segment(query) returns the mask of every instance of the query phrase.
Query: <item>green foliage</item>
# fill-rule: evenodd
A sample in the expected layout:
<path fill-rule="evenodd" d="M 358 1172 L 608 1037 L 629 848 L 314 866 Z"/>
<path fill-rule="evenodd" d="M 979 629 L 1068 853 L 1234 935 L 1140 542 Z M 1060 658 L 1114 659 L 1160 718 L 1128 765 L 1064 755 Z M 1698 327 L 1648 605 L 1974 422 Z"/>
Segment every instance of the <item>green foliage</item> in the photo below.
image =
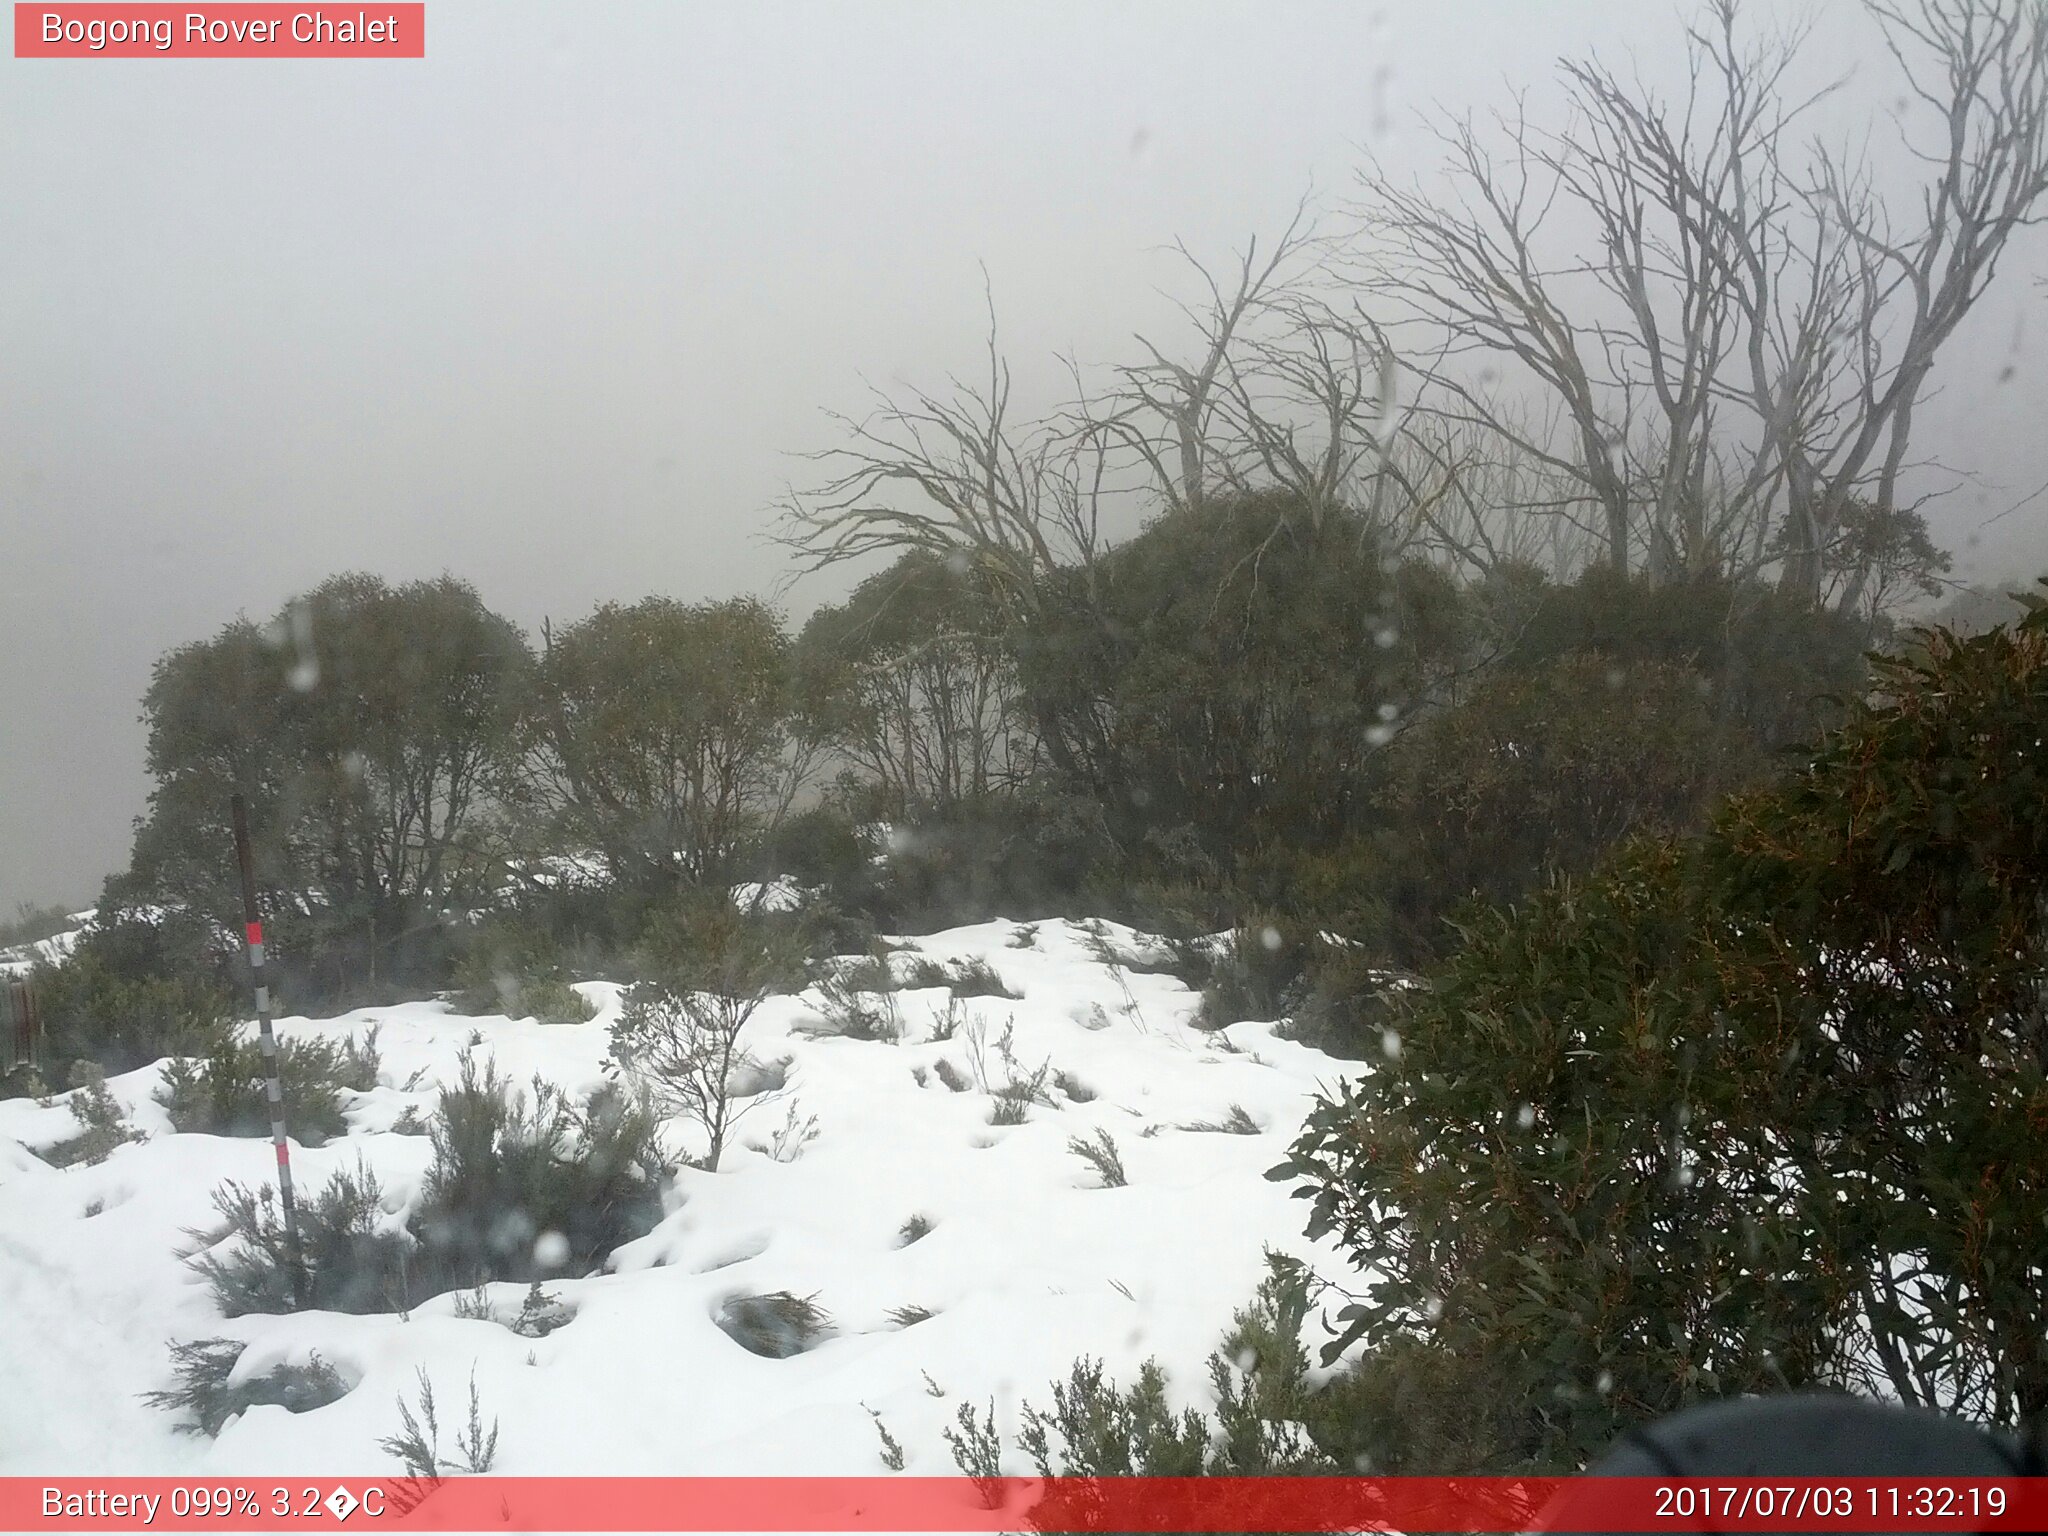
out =
<path fill-rule="evenodd" d="M 578 1108 L 554 1087 L 536 1078 L 530 1096 L 516 1092 L 491 1063 L 465 1051 L 455 1084 L 443 1090 L 430 1135 L 435 1153 L 411 1221 L 428 1259 L 446 1286 L 489 1280 L 534 1280 L 559 1272 L 584 1273 L 619 1245 L 650 1230 L 661 1214 L 658 1189 L 665 1172 L 652 1108 L 608 1086 Z M 560 1239 L 552 1254 L 539 1240 L 550 1233 Z"/>
<path fill-rule="evenodd" d="M 684 1116 L 701 1127 L 709 1144 L 698 1165 L 715 1172 L 738 1118 L 767 1100 L 767 1093 L 746 1089 L 744 1079 L 764 1072 L 742 1040 L 762 1003 L 803 975 L 802 956 L 789 926 L 741 913 L 722 903 L 703 909 L 690 928 L 691 944 L 673 951 L 656 977 L 631 987 L 611 1032 L 606 1070 L 633 1083 L 666 1113 Z"/>
<path fill-rule="evenodd" d="M 1418 725 L 1392 750 L 1376 803 L 1387 824 L 1379 863 L 1392 953 L 1406 963 L 1428 958 L 1446 947 L 1445 917 L 1473 896 L 1498 903 L 1518 900 L 1555 873 L 1583 874 L 1611 848 L 1637 833 L 1695 831 L 1720 795 L 1761 775 L 1761 759 L 1745 737 L 1725 725 L 1709 678 L 1685 666 L 1582 652 L 1533 668 L 1509 668 L 1476 685 L 1456 706 Z"/>
<path fill-rule="evenodd" d="M 849 894 L 858 892 L 869 878 L 875 856 L 880 850 L 860 822 L 841 805 L 829 803 L 809 807 L 786 818 L 763 838 L 757 856 L 757 869 L 765 879 L 783 875 L 805 886 L 818 886 Z"/>
<path fill-rule="evenodd" d="M 1100 807 L 1088 798 L 1047 790 L 961 799 L 940 808 L 919 809 L 892 827 L 887 856 L 859 896 L 864 911 L 890 931 L 925 931 L 1003 916 L 1028 918 L 1054 916 L 1070 908 L 1100 873 L 1108 836 Z"/>
<path fill-rule="evenodd" d="M 564 1270 L 580 1273 L 603 1261 L 613 1248 L 649 1230 L 660 1215 L 659 1182 L 665 1174 L 653 1114 L 607 1088 L 576 1109 L 555 1089 L 538 1083 L 531 1099 L 515 1093 L 490 1063 L 480 1067 L 466 1051 L 456 1085 L 444 1090 L 428 1131 L 435 1151 L 418 1200 L 405 1223 L 384 1210 L 383 1192 L 368 1167 L 338 1171 L 316 1197 L 300 1199 L 298 1214 L 308 1307 L 355 1313 L 403 1310 L 444 1291 L 496 1280 L 537 1280 Z M 293 1264 L 275 1192 L 229 1182 L 213 1195 L 223 1225 L 199 1239 L 192 1258 L 226 1316 L 293 1310 Z"/>
<path fill-rule="evenodd" d="M 1720 716 L 1739 738 L 1766 752 L 1810 741 L 1864 685 L 1868 631 L 1855 617 L 1816 607 L 1783 588 L 1706 576 L 1662 583 L 1618 575 L 1605 564 L 1588 570 L 1573 584 L 1544 586 L 1515 634 L 1504 664 L 1538 671 L 1569 655 L 1594 655 L 1616 662 L 1648 662 L 1695 671 L 1710 680 Z"/>
<path fill-rule="evenodd" d="M 234 1005 L 215 937 L 196 921 L 170 916 L 153 920 L 117 915 L 89 929 L 63 961 L 38 965 L 32 978 L 47 1039 L 48 1063 L 53 1076 L 67 1077 L 73 1062 L 88 1061 L 117 1076 L 167 1056 L 206 1050 L 224 1034 Z"/>
<path fill-rule="evenodd" d="M 255 1405 L 277 1405 L 297 1415 L 339 1400 L 350 1388 L 335 1369 L 313 1351 L 303 1363 L 280 1363 L 266 1372 L 233 1383 L 229 1378 L 248 1345 L 243 1340 L 213 1338 L 172 1344 L 171 1351 L 176 1387 L 143 1394 L 146 1402 L 165 1411 L 190 1414 L 192 1422 L 178 1428 L 214 1438 L 230 1420 Z"/>
<path fill-rule="evenodd" d="M 487 1431 L 484 1427 L 480 1399 L 472 1370 L 469 1387 L 467 1422 L 456 1434 L 454 1457 L 444 1457 L 441 1451 L 437 1407 L 430 1378 L 423 1367 L 418 1371 L 419 1405 L 417 1415 L 401 1396 L 398 1400 L 402 1429 L 379 1442 L 379 1448 L 399 1459 L 414 1486 L 409 1491 L 415 1504 L 422 1493 L 421 1484 L 431 1485 L 447 1474 L 481 1475 L 493 1470 L 499 1434 L 498 1419 L 493 1418 Z"/>
<path fill-rule="evenodd" d="M 1025 1403 L 1017 1443 L 1040 1477 L 1075 1480 L 1053 1485 L 1025 1517 L 1040 1530 L 1100 1529 L 1099 1494 L 1086 1479 L 1131 1477 L 1335 1475 L 1351 1469 L 1320 1446 L 1311 1434 L 1336 1437 L 1345 1426 L 1328 1397 L 1307 1384 L 1307 1359 L 1298 1339 L 1308 1308 L 1308 1277 L 1288 1261 L 1270 1257 L 1271 1272 L 1252 1302 L 1238 1312 L 1220 1347 L 1206 1362 L 1213 1412 L 1170 1407 L 1165 1374 L 1156 1361 L 1146 1361 L 1128 1388 L 1107 1379 L 1100 1359 L 1077 1359 L 1064 1381 L 1053 1382 L 1050 1408 Z M 962 1473 L 984 1482 L 1001 1474 L 1001 1442 L 991 1407 L 984 1416 L 965 1403 L 944 1435 Z"/>
<path fill-rule="evenodd" d="M 1462 1436 L 1451 1414 L 1419 1442 L 1430 1472 L 1575 1467 L 1622 1429 L 1704 1397 L 1822 1383 L 1869 1387 L 2008 1426 L 2048 1408 L 2045 1212 L 2048 1208 L 2048 1058 L 2039 979 L 2048 963 L 2048 837 L 2038 743 L 2048 731 L 2048 606 L 2018 625 L 1967 642 L 1935 634 L 1917 659 L 1883 667 L 1884 701 L 1856 707 L 1789 781 L 1735 799 L 1696 842 L 1640 841 L 1583 880 L 1557 883 L 1516 912 L 1475 914 L 1461 951 L 1401 1002 L 1397 1050 L 1372 1074 L 1320 1099 L 1279 1178 L 1303 1180 L 1314 1235 L 1335 1237 L 1374 1278 L 1344 1310 L 1333 1349 L 1361 1340 L 1405 1379 L 1477 1370 L 1491 1409 Z"/>
<path fill-rule="evenodd" d="M 392 587 L 369 575 L 342 575 L 288 604 L 267 627 L 238 619 L 213 638 L 174 650 L 157 663 L 144 703 L 152 791 L 149 814 L 138 829 L 130 874 L 113 884 L 119 897 L 186 908 L 233 932 L 242 918 L 227 817 L 231 794 L 248 798 L 254 858 L 269 929 L 272 985 L 296 1006 L 377 995 L 379 988 L 437 981 L 445 964 L 441 914 L 487 895 L 495 870 L 481 843 L 488 788 L 513 751 L 513 725 L 531 661 L 517 628 L 485 607 L 472 588 L 449 577 Z"/>
<path fill-rule="evenodd" d="M 749 1352 L 771 1359 L 788 1358 L 811 1349 L 831 1326 L 830 1315 L 816 1303 L 814 1296 L 797 1296 L 784 1290 L 771 1293 L 730 1298 L 721 1308 L 715 1321 L 725 1333 Z"/>
<path fill-rule="evenodd" d="M 1278 1020 L 1293 1011 L 1304 977 L 1326 944 L 1314 930 L 1275 913 L 1255 913 L 1241 926 L 1231 931 L 1210 955 L 1208 976 L 1195 1022 L 1201 1027 L 1216 1028 L 1244 1020 Z"/>
<path fill-rule="evenodd" d="M 310 1199 L 300 1190 L 297 1205 L 301 1273 L 308 1308 L 359 1314 L 402 1309 L 411 1303 L 414 1286 L 413 1238 L 383 1212 L 383 1192 L 373 1172 L 361 1163 L 353 1170 L 341 1169 Z M 222 1221 L 213 1231 L 192 1233 L 196 1245 L 189 1260 L 206 1281 L 225 1317 L 294 1311 L 294 1261 L 275 1191 L 269 1185 L 253 1188 L 229 1180 L 214 1191 L 212 1201 Z"/>
<path fill-rule="evenodd" d="M 454 971 L 456 994 L 449 999 L 455 1011 L 465 1015 L 502 1014 L 511 1018 L 534 1018 L 544 1023 L 581 1023 L 595 1016 L 596 1008 L 574 988 L 554 936 L 541 925 L 523 916 L 490 916 L 461 941 Z"/>
<path fill-rule="evenodd" d="M 790 644 L 773 610 L 748 598 L 691 606 L 654 596 L 630 606 L 610 604 L 550 639 L 538 669 L 534 695 L 524 721 L 527 769 L 514 784 L 515 795 L 554 846 L 590 848 L 607 861 L 614 884 L 655 897 L 688 883 L 724 888 L 737 875 L 750 840 L 771 829 L 786 808 L 792 784 L 792 753 L 807 735 L 800 719 Z"/>
<path fill-rule="evenodd" d="M 158 1095 L 177 1131 L 266 1138 L 271 1134 L 271 1111 L 267 1096 L 267 1068 L 258 1037 L 225 1028 L 204 1057 L 176 1057 L 168 1063 Z M 293 1138 L 309 1146 L 346 1133 L 343 1096 L 375 1088 L 381 1062 L 375 1026 L 362 1040 L 327 1041 L 316 1037 L 284 1038 L 278 1044 L 278 1068 L 288 1127 Z"/>
<path fill-rule="evenodd" d="M 51 1147 L 44 1156 L 54 1166 L 95 1165 L 103 1162 L 119 1147 L 142 1138 L 139 1133 L 127 1126 L 121 1106 L 106 1086 L 103 1073 L 96 1064 L 82 1060 L 74 1063 L 72 1075 L 73 1090 L 67 1106 L 79 1127 L 79 1134 Z"/>
<path fill-rule="evenodd" d="M 1467 642 L 1458 592 L 1433 568 L 1383 561 L 1364 517 L 1335 509 L 1318 515 L 1281 493 L 1238 498 L 1164 516 L 1099 562 L 1090 599 L 1047 603 L 1038 630 L 1020 640 L 1026 687 L 1061 724 L 1067 758 L 1107 811 L 1117 843 L 1166 870 L 1230 866 L 1247 850 L 1261 846 L 1328 843 L 1357 820 L 1377 755 L 1405 719 L 1430 701 L 1464 657 Z"/>

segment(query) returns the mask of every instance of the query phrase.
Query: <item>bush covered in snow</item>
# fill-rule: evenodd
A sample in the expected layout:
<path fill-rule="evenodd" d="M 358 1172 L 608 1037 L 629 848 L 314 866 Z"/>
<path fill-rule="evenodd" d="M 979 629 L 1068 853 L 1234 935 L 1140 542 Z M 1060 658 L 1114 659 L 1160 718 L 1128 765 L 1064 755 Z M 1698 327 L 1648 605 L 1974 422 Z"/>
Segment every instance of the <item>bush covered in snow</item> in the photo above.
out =
<path fill-rule="evenodd" d="M 272 1115 L 267 1095 L 268 1068 L 258 1035 L 225 1027 L 205 1055 L 173 1057 L 167 1064 L 158 1097 L 177 1131 L 254 1137 L 271 1135 Z M 292 1137 L 313 1146 L 345 1132 L 345 1096 L 375 1088 L 380 1064 L 375 1026 L 359 1039 L 283 1038 L 278 1041 L 278 1073 Z"/>
<path fill-rule="evenodd" d="M 304 1413 L 341 1399 L 350 1388 L 337 1371 L 315 1352 L 303 1362 L 284 1362 L 235 1382 L 231 1374 L 248 1347 L 243 1340 L 210 1338 L 172 1345 L 174 1388 L 144 1394 L 153 1407 L 191 1416 L 180 1428 L 216 1437 L 228 1420 L 256 1405 L 277 1405 L 293 1413 Z"/>
<path fill-rule="evenodd" d="M 554 1086 L 537 1081 L 530 1095 L 519 1093 L 489 1064 L 463 1053 L 456 1083 L 444 1090 L 428 1128 L 434 1154 L 415 1204 L 402 1216 L 386 1208 L 384 1192 L 368 1165 L 337 1171 L 310 1200 L 302 1191 L 297 1211 L 302 1255 L 296 1269 L 309 1307 L 355 1313 L 404 1310 L 435 1294 L 492 1280 L 528 1281 L 587 1270 L 659 1219 L 663 1164 L 656 1121 L 645 1106 L 608 1087 L 576 1107 Z M 197 1237 L 192 1263 L 205 1276 L 225 1316 L 292 1311 L 295 1306 L 295 1266 L 275 1192 L 229 1182 L 214 1193 L 222 1225 Z"/>
<path fill-rule="evenodd" d="M 456 1083 L 444 1090 L 429 1130 L 435 1154 L 410 1221 L 436 1289 L 483 1280 L 529 1280 L 586 1270 L 660 1218 L 660 1184 L 667 1173 L 656 1118 L 644 1101 L 608 1086 L 577 1107 L 555 1086 L 536 1079 L 529 1094 L 519 1092 L 488 1063 L 465 1051 Z"/>

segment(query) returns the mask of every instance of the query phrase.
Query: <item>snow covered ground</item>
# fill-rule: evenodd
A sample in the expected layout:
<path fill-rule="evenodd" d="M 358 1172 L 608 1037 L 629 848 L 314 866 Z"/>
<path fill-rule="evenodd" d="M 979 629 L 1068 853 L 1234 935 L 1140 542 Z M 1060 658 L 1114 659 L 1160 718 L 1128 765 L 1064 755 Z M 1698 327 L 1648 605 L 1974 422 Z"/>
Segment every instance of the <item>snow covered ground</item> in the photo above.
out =
<path fill-rule="evenodd" d="M 1300 1237 L 1305 1208 L 1261 1175 L 1284 1154 L 1317 1086 L 1345 1068 L 1255 1022 L 1210 1035 L 1188 1026 L 1197 996 L 1173 978 L 1105 965 L 1100 939 L 1132 951 L 1143 939 L 1112 925 L 988 923 L 907 941 L 938 961 L 980 957 L 1022 998 L 961 999 L 954 1038 L 932 1038 L 951 994 L 941 987 L 894 993 L 905 1031 L 899 1044 L 821 1036 L 818 993 L 771 999 L 749 1027 L 753 1053 L 790 1062 L 784 1098 L 743 1121 L 718 1173 L 682 1172 L 660 1226 L 617 1252 L 607 1273 L 548 1284 L 575 1318 L 538 1340 L 459 1314 L 452 1294 L 401 1317 L 317 1313 L 224 1320 L 178 1251 L 214 1217 L 208 1196 L 221 1180 L 267 1181 L 272 1155 L 265 1141 L 174 1133 L 154 1098 L 160 1064 L 110 1081 L 140 1139 L 96 1166 L 53 1167 L 35 1154 L 77 1132 L 64 1102 L 0 1101 L 0 1474 L 394 1474 L 398 1465 L 377 1447 L 427 1371 L 447 1421 L 460 1419 L 472 1372 L 488 1418 L 500 1421 L 499 1474 L 868 1474 L 884 1470 L 874 1412 L 905 1450 L 908 1473 L 953 1472 L 940 1432 L 963 1401 L 993 1405 L 1007 1440 L 1023 1398 L 1042 1403 L 1077 1355 L 1100 1354 L 1120 1380 L 1156 1355 L 1182 1402 L 1203 1402 L 1203 1361 L 1264 1273 L 1263 1248 L 1293 1252 L 1340 1279 L 1342 1263 Z M 427 1138 L 390 1129 L 410 1106 L 427 1115 L 473 1031 L 516 1083 L 540 1074 L 578 1095 L 597 1085 L 619 989 L 596 982 L 582 988 L 601 1010 L 584 1026 L 456 1017 L 433 1001 L 280 1024 L 283 1036 L 349 1036 L 381 1024 L 382 1082 L 352 1102 L 349 1135 L 292 1154 L 302 1191 L 362 1158 L 377 1172 L 397 1222 L 432 1156 Z M 139 1395 L 170 1384 L 168 1343 L 208 1337 L 248 1340 L 237 1378 L 316 1352 L 354 1386 L 340 1401 L 300 1415 L 266 1405 L 230 1422 L 216 1440 L 184 1432 Z M 814 1296 L 834 1325 L 817 1346 L 784 1360 L 750 1354 L 714 1321 L 729 1298 L 780 1291 Z M 988 1093 L 951 1091 L 935 1073 L 942 1058 L 971 1081 L 970 1038 L 979 1033 L 991 1077 L 1004 1028 L 1025 1070 L 1048 1061 L 1068 1085 L 1016 1126 L 991 1125 Z M 1115 1136 L 1130 1182 L 1107 1189 L 1067 1143 L 1104 1128 Z M 791 1104 L 818 1132 L 792 1161 L 752 1147 L 783 1127 Z M 1239 1105 L 1259 1134 L 1184 1128 L 1227 1119 Z M 526 1287 L 495 1286 L 492 1310 L 509 1320 Z M 906 1328 L 888 1314 L 914 1305 L 935 1314 Z M 905 1245 L 900 1230 L 918 1215 L 930 1234 Z M 696 1150 L 679 1124 L 670 1145 Z"/>

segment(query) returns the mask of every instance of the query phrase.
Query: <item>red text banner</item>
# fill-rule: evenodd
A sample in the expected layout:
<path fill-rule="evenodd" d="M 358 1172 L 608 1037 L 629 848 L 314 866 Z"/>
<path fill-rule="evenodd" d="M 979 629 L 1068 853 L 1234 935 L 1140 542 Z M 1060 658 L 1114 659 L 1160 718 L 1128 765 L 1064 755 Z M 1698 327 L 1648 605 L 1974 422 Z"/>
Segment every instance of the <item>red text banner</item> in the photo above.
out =
<path fill-rule="evenodd" d="M 0 1530 L 272 1531 L 387 1530 L 618 1532 L 1079 1532 L 1398 1531 L 1416 1533 L 1534 1530 L 1594 1532 L 2014 1532 L 2048 1530 L 2048 1480 L 1893 1478 L 1738 1479 L 1262 1478 L 975 1479 L 962 1477 L 778 1478 L 530 1478 L 480 1476 L 422 1482 L 385 1478 L 0 1478 Z"/>
<path fill-rule="evenodd" d="M 425 3 L 380 3 L 324 6 L 263 3 L 195 4 L 21 3 L 14 4 L 14 49 L 16 58 L 421 58 L 425 57 Z"/>

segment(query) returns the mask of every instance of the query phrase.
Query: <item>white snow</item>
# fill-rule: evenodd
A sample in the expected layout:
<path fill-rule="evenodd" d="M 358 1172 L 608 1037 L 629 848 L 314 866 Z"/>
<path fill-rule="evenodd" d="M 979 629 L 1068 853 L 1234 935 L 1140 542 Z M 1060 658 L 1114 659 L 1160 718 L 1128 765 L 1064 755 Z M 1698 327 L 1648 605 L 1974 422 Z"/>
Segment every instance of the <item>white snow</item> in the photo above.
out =
<path fill-rule="evenodd" d="M 1262 1176 L 1292 1141 L 1315 1087 L 1348 1069 L 1253 1022 L 1211 1035 L 1189 1027 L 1197 996 L 1172 978 L 1105 967 L 1101 936 L 1125 954 L 1144 952 L 1146 937 L 1112 925 L 987 923 L 908 941 L 935 959 L 982 958 L 1021 999 L 962 999 L 955 1038 L 931 1039 L 950 995 L 943 987 L 895 994 L 906 1034 L 898 1044 L 823 1036 L 817 993 L 771 999 L 749 1027 L 754 1054 L 790 1063 L 783 1097 L 743 1121 L 718 1173 L 682 1172 L 664 1222 L 614 1256 L 610 1272 L 548 1285 L 575 1318 L 538 1340 L 457 1313 L 453 1294 L 401 1315 L 222 1317 L 178 1250 L 213 1217 L 208 1195 L 222 1180 L 267 1181 L 272 1157 L 266 1141 L 174 1133 L 153 1098 L 160 1066 L 109 1080 L 141 1139 L 96 1165 L 56 1169 L 36 1155 L 77 1129 L 63 1102 L 0 1101 L 0 1474 L 383 1474 L 398 1468 L 376 1443 L 399 1428 L 396 1400 L 428 1372 L 447 1423 L 461 1418 L 472 1371 L 487 1417 L 500 1420 L 499 1474 L 863 1474 L 883 1471 L 873 1409 L 907 1452 L 908 1473 L 953 1472 L 940 1432 L 963 1401 L 994 1407 L 1007 1439 L 1023 1398 L 1041 1402 L 1078 1355 L 1101 1354 L 1119 1380 L 1156 1355 L 1183 1403 L 1204 1402 L 1203 1361 L 1263 1275 L 1266 1246 L 1297 1254 L 1342 1279 L 1342 1261 L 1301 1238 L 1304 1207 Z M 381 1024 L 382 1084 L 353 1102 L 350 1135 L 291 1154 L 302 1191 L 362 1158 L 378 1173 L 394 1223 L 414 1196 L 432 1153 L 427 1138 L 388 1129 L 409 1106 L 427 1115 L 472 1031 L 515 1083 L 538 1074 L 577 1094 L 597 1086 L 619 988 L 586 984 L 599 1016 L 583 1026 L 455 1017 L 433 1001 L 279 1024 L 282 1035 L 349 1035 Z M 248 1340 L 238 1375 L 318 1353 L 355 1386 L 336 1403 L 301 1415 L 262 1406 L 229 1423 L 216 1441 L 185 1432 L 139 1395 L 170 1384 L 168 1343 L 210 1337 Z M 992 1126 L 989 1094 L 949 1091 L 930 1070 L 942 1057 L 967 1074 L 974 1023 L 991 1076 L 1005 1026 L 1024 1070 L 1048 1061 L 1095 1096 L 1033 1108 L 1023 1125 Z M 777 1290 L 815 1296 L 834 1329 L 810 1351 L 777 1361 L 746 1352 L 713 1321 L 728 1299 Z M 1066 1142 L 1101 1128 L 1114 1134 L 1129 1186 L 1106 1190 Z M 819 1132 L 792 1162 L 747 1145 L 767 1141 L 793 1105 Z M 1238 1104 L 1263 1128 L 1255 1137 L 1176 1128 L 1225 1117 Z M 506 1283 L 489 1298 L 499 1320 L 516 1315 L 526 1287 Z M 915 1304 L 936 1315 L 905 1329 L 888 1312 Z M 906 1247 L 898 1230 L 916 1214 L 933 1230 Z M 670 1146 L 701 1149 L 679 1122 Z"/>
<path fill-rule="evenodd" d="M 97 908 L 70 914 L 68 920 L 75 926 L 44 939 L 5 949 L 0 949 L 0 975 L 12 971 L 28 971 L 38 963 L 54 963 L 66 958 L 97 916 Z"/>

